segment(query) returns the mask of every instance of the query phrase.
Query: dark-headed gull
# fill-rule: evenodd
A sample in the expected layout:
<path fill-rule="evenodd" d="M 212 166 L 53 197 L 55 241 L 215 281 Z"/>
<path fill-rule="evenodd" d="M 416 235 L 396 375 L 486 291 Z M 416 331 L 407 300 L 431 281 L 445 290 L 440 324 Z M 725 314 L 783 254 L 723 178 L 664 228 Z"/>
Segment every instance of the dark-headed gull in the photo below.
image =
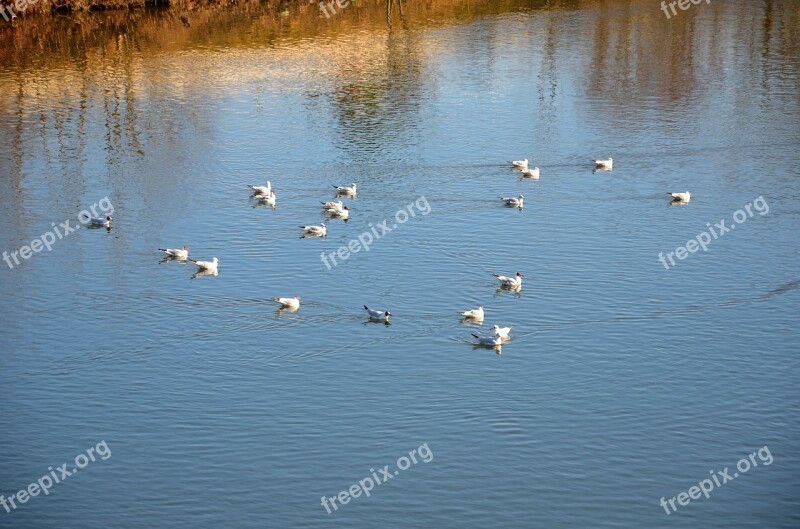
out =
<path fill-rule="evenodd" d="M 497 197 L 503 201 L 505 206 L 510 207 L 517 207 L 521 208 L 524 207 L 524 195 L 520 194 L 519 197 Z"/>
<path fill-rule="evenodd" d="M 252 190 L 254 194 L 259 195 L 265 195 L 269 196 L 272 192 L 271 182 L 268 181 L 266 186 L 257 186 L 253 185 L 247 186 Z"/>
<path fill-rule="evenodd" d="M 680 202 L 689 202 L 691 199 L 691 194 L 690 190 L 685 192 L 667 192 L 673 199 L 673 201 Z"/>
<path fill-rule="evenodd" d="M 357 187 L 355 183 L 351 183 L 351 186 L 332 186 L 337 190 L 337 194 L 355 196 L 357 193 Z"/>
<path fill-rule="evenodd" d="M 613 170 L 613 158 L 609 158 L 606 160 L 593 160 L 597 169 Z"/>
<path fill-rule="evenodd" d="M 331 216 L 343 219 L 346 221 L 349 219 L 350 211 L 350 207 L 345 205 L 341 208 L 337 209 L 326 209 L 325 212 Z"/>
<path fill-rule="evenodd" d="M 205 271 L 216 272 L 218 268 L 219 259 L 215 256 L 212 261 L 199 261 L 192 259 L 188 259 L 197 265 L 199 269 Z"/>
<path fill-rule="evenodd" d="M 90 217 L 89 221 L 89 225 L 93 227 L 108 227 L 113 219 L 110 215 L 105 217 Z"/>
<path fill-rule="evenodd" d="M 484 320 L 484 311 L 483 306 L 479 306 L 477 309 L 473 309 L 463 312 L 459 313 L 466 318 L 478 320 Z"/>
<path fill-rule="evenodd" d="M 270 194 L 259 194 L 255 195 L 255 197 L 259 203 L 271 206 L 274 208 L 276 205 L 276 194 L 273 189 Z"/>
<path fill-rule="evenodd" d="M 296 296 L 292 297 L 276 297 L 271 299 L 280 304 L 284 308 L 292 309 L 297 310 L 300 306 L 300 296 Z"/>
<path fill-rule="evenodd" d="M 521 272 L 517 272 L 515 277 L 507 277 L 502 275 L 494 274 L 500 283 L 502 287 L 511 288 L 516 288 L 522 286 L 522 281 L 523 275 Z"/>
<path fill-rule="evenodd" d="M 388 321 L 390 316 L 392 316 L 392 313 L 388 311 L 378 311 L 369 309 L 365 304 L 364 307 L 368 314 L 370 319 L 376 321 Z"/>
<path fill-rule="evenodd" d="M 523 177 L 537 179 L 540 177 L 540 171 L 539 167 L 535 167 L 532 169 L 526 169 L 522 170 L 522 173 Z"/>
<path fill-rule="evenodd" d="M 189 246 L 184 246 L 183 249 L 158 249 L 167 255 L 167 258 L 172 258 L 182 260 L 188 259 Z"/>
<path fill-rule="evenodd" d="M 476 334 L 472 333 L 472 336 L 476 338 L 480 345 L 493 347 L 502 345 L 502 338 L 498 336 L 487 336 L 483 337 Z"/>
<path fill-rule="evenodd" d="M 327 229 L 325 223 L 321 223 L 320 225 L 316 225 L 300 226 L 306 233 L 300 237 L 313 236 L 319 236 L 324 237 L 327 233 Z"/>
<path fill-rule="evenodd" d="M 514 168 L 521 169 L 527 169 L 528 167 L 528 159 L 523 159 L 521 160 L 516 160 L 511 162 L 511 164 Z"/>

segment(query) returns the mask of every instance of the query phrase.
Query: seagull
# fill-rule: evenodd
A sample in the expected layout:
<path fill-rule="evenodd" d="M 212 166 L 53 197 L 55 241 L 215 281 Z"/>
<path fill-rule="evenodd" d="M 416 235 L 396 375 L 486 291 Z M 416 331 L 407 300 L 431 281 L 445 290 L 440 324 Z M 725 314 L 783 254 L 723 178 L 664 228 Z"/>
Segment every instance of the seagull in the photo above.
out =
<path fill-rule="evenodd" d="M 300 226 L 306 233 L 306 235 L 313 236 L 326 236 L 327 230 L 325 223 L 321 223 L 320 225 L 316 225 Z"/>
<path fill-rule="evenodd" d="M 257 195 L 266 195 L 268 196 L 272 194 L 272 189 L 270 181 L 268 181 L 266 186 L 257 186 L 253 185 L 247 186 Z"/>
<path fill-rule="evenodd" d="M 217 271 L 219 262 L 217 257 L 214 257 L 212 261 L 199 261 L 192 259 L 188 259 L 197 265 L 200 270 L 215 272 Z"/>
<path fill-rule="evenodd" d="M 332 216 L 347 220 L 349 219 L 350 211 L 350 207 L 345 205 L 343 208 L 337 209 L 327 209 L 325 212 Z"/>
<path fill-rule="evenodd" d="M 338 194 L 353 196 L 357 195 L 357 187 L 355 183 L 351 183 L 350 187 L 346 186 L 333 186 L 337 191 Z"/>
<path fill-rule="evenodd" d="M 323 206 L 323 209 L 327 210 L 331 210 L 342 209 L 344 205 L 344 203 L 340 200 L 336 202 L 330 201 L 325 201 L 321 202 Z"/>
<path fill-rule="evenodd" d="M 670 192 L 666 193 L 672 197 L 674 201 L 679 202 L 689 202 L 691 199 L 691 194 L 690 190 L 685 192 Z"/>
<path fill-rule="evenodd" d="M 296 296 L 287 298 L 278 297 L 272 298 L 272 301 L 279 303 L 283 307 L 281 308 L 286 308 L 295 310 L 300 307 L 300 296 Z"/>
<path fill-rule="evenodd" d="M 512 207 L 516 207 L 523 208 L 524 199 L 524 195 L 520 194 L 518 198 L 512 197 L 497 197 L 505 202 L 505 206 Z"/>
<path fill-rule="evenodd" d="M 489 346 L 498 346 L 502 345 L 502 338 L 498 336 L 490 336 L 482 337 L 476 334 L 472 333 L 472 336 L 476 338 L 480 345 Z"/>
<path fill-rule="evenodd" d="M 494 275 L 500 282 L 502 287 L 513 288 L 521 287 L 522 283 L 523 274 L 521 272 L 517 272 L 515 277 L 507 277 L 502 275 L 494 274 Z"/>
<path fill-rule="evenodd" d="M 469 310 L 460 313 L 463 317 L 478 320 L 484 320 L 484 311 L 483 306 L 480 306 L 476 309 Z"/>
<path fill-rule="evenodd" d="M 503 338 L 508 338 L 512 327 L 511 326 L 505 327 L 500 327 L 497 325 L 493 325 L 493 336 Z"/>
<path fill-rule="evenodd" d="M 540 176 L 540 171 L 539 167 L 535 167 L 532 169 L 526 169 L 522 170 L 522 173 L 523 177 L 538 179 Z"/>
<path fill-rule="evenodd" d="M 596 166 L 596 168 L 610 170 L 614 169 L 613 168 L 613 158 L 610 158 L 606 160 L 593 160 Z"/>
<path fill-rule="evenodd" d="M 168 258 L 173 258 L 181 260 L 188 260 L 188 253 L 189 247 L 184 245 L 183 249 L 160 249 L 158 250 L 166 254 Z"/>
<path fill-rule="evenodd" d="M 255 197 L 259 202 L 270 206 L 275 207 L 276 203 L 276 194 L 273 189 L 270 194 L 257 194 Z"/>
<path fill-rule="evenodd" d="M 516 160 L 511 162 L 511 164 L 514 168 L 521 169 L 527 169 L 528 167 L 528 159 L 523 159 L 521 160 Z"/>
<path fill-rule="evenodd" d="M 90 217 L 89 222 L 90 226 L 99 227 L 108 227 L 113 219 L 110 215 L 105 217 Z"/>
<path fill-rule="evenodd" d="M 371 320 L 380 321 L 388 321 L 390 316 L 392 316 L 392 313 L 388 311 L 378 311 L 369 309 L 365 304 L 364 308 L 367 312 Z"/>

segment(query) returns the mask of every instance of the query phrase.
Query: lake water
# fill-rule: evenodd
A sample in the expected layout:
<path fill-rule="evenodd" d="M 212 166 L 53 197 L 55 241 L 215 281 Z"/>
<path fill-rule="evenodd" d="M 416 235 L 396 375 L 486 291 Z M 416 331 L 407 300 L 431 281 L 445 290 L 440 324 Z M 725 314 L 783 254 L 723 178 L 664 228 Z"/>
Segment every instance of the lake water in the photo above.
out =
<path fill-rule="evenodd" d="M 104 440 L 111 454 L 9 512 L 0 508 L 0 528 L 279 527 L 573 527 L 794 528 L 800 524 L 799 290 L 800 176 L 800 10 L 797 2 L 728 1 L 697 4 L 668 20 L 656 2 L 610 1 L 451 3 L 411 7 L 388 28 L 384 7 L 347 7 L 328 21 L 308 6 L 276 15 L 250 8 L 194 14 L 187 29 L 171 11 L 100 15 L 58 34 L 70 22 L 22 20 L 18 27 L 48 35 L 33 45 L 6 39 L 0 64 L 0 250 L 12 253 L 106 197 L 113 206 L 112 231 L 79 229 L 0 274 L 0 493 L 8 497 Z M 329 513 L 321 503 L 426 444 L 429 457 Z M 749 471 L 667 515 L 659 500 L 673 498 L 766 445 Z M 332 185 L 358 183 L 349 222 L 330 220 L 327 237 L 302 239 L 299 225 L 325 221 L 319 201 L 333 199 Z M 393 230 L 329 270 L 321 259 L 386 220 Z M 195 277 L 192 263 L 160 262 L 159 248 L 185 246 L 195 259 L 220 258 L 219 274 Z M 472 332 L 487 334 L 494 323 L 514 326 L 502 350 L 472 347 Z M 277 208 L 255 207 L 246 186 L 270 180 L 277 191 Z M 667 270 L 658 258 L 699 237 L 711 241 Z M 522 180 L 506 161 L 524 157 L 542 169 L 540 180 Z M 525 273 L 522 292 L 499 291 L 492 273 Z M 278 312 L 270 297 L 302 295 L 299 312 Z M 366 322 L 363 304 L 394 313 L 389 326 Z M 486 306 L 484 326 L 460 323 L 458 311 Z M 666 191 L 693 191 L 691 203 L 670 207 Z M 525 209 L 503 208 L 496 196 L 525 195 Z M 591 159 L 614 157 L 614 171 L 593 173 Z M 715 238 L 701 236 L 723 219 L 735 229 Z M 400 225 L 395 213 L 411 204 L 416 215 Z"/>

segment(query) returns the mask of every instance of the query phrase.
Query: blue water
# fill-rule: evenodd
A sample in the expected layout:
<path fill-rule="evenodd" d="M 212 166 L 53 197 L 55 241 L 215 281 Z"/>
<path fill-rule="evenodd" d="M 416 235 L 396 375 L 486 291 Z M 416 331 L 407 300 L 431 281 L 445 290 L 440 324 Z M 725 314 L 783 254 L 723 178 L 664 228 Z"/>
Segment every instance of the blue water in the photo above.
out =
<path fill-rule="evenodd" d="M 12 252 L 105 197 L 114 205 L 112 231 L 80 229 L 15 267 L 0 266 L 0 406 L 0 493 L 7 497 L 104 440 L 111 453 L 8 513 L 0 507 L 0 527 L 355 527 L 750 527 L 791 528 L 799 525 L 800 405 L 798 401 L 800 173 L 796 160 L 800 138 L 800 44 L 796 3 L 702 3 L 668 22 L 655 3 L 608 2 L 546 8 L 532 3 L 479 15 L 430 20 L 418 15 L 392 27 L 359 19 L 357 8 L 338 14 L 346 30 L 264 44 L 244 34 L 242 45 L 185 42 L 177 52 L 131 34 L 87 54 L 51 57 L 47 64 L 7 66 L 0 73 L 0 250 Z M 766 446 L 772 458 L 668 516 L 659 504 Z M 329 514 L 320 503 L 425 444 L 433 455 Z M 328 271 L 320 256 L 352 241 L 420 198 L 431 207 Z M 325 221 L 319 202 L 333 199 L 332 185 L 359 185 L 349 222 L 331 221 L 326 238 L 301 239 L 299 225 Z M 666 271 L 658 259 L 722 220 L 736 228 Z M 157 248 L 187 244 L 194 259 L 220 258 L 219 275 L 195 277 L 192 263 L 162 262 Z M 494 324 L 513 325 L 512 338 L 500 351 L 470 345 Z M 255 207 L 246 186 L 270 180 L 277 191 L 278 208 Z M 506 162 L 525 156 L 542 169 L 541 179 L 522 181 Z M 522 292 L 499 291 L 492 273 L 525 273 Z M 481 304 L 487 309 L 483 327 L 460 323 L 458 313 Z M 302 295 L 299 312 L 279 312 L 270 297 Z M 394 313 L 389 326 L 367 322 L 362 305 Z M 693 191 L 691 203 L 670 207 L 665 191 Z M 495 196 L 526 195 L 525 209 L 503 208 Z M 733 214 L 760 197 L 762 208 L 738 225 Z M 592 158 L 615 157 L 614 171 L 592 173 Z"/>

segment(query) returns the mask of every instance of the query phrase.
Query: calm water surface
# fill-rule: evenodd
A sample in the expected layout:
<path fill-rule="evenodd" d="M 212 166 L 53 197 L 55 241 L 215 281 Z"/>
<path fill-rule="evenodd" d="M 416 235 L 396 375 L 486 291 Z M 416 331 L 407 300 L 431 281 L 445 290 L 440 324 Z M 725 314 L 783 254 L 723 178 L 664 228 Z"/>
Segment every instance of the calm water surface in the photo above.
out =
<path fill-rule="evenodd" d="M 0 266 L 0 493 L 9 496 L 104 439 L 113 454 L 0 518 L 7 528 L 204 527 L 683 527 L 797 527 L 800 522 L 800 404 L 798 400 L 800 173 L 800 3 L 787 1 L 703 3 L 668 21 L 655 2 L 557 2 L 548 8 L 533 0 L 428 12 L 419 7 L 389 30 L 379 10 L 353 8 L 328 21 L 290 10 L 274 23 L 251 13 L 208 17 L 185 28 L 168 14 L 147 14 L 136 27 L 101 26 L 86 45 L 4 49 L 0 83 L 0 250 L 13 251 L 107 196 L 114 205 L 113 231 L 81 229 L 13 269 Z M 434 457 L 328 515 L 319 497 L 332 496 L 425 443 Z M 668 516 L 659 504 L 766 445 L 774 458 Z M 424 196 L 431 208 L 329 271 L 320 259 L 404 207 Z M 769 208 L 666 271 L 657 257 L 680 246 L 762 195 Z M 324 221 L 319 201 L 332 199 L 332 185 L 354 182 L 360 187 L 350 222 L 331 221 L 327 238 L 300 239 L 298 225 Z M 160 263 L 157 248 L 186 245 L 196 259 L 220 258 L 220 275 L 192 278 L 192 264 Z M 471 346 L 471 332 L 485 332 L 494 322 L 514 328 L 501 354 Z M 278 191 L 278 207 L 254 207 L 246 186 L 270 180 Z M 523 181 L 504 162 L 524 156 L 542 168 L 541 179 Z M 491 273 L 525 273 L 521 293 L 498 292 Z M 392 325 L 366 324 L 362 304 L 393 311 Z M 460 324 L 457 311 L 486 306 L 484 327 Z M 279 313 L 270 297 L 302 295 L 301 311 Z M 495 196 L 526 195 L 525 211 L 502 208 Z M 689 205 L 669 207 L 664 192 L 692 190 Z M 591 158 L 614 156 L 614 172 L 593 174 Z"/>

